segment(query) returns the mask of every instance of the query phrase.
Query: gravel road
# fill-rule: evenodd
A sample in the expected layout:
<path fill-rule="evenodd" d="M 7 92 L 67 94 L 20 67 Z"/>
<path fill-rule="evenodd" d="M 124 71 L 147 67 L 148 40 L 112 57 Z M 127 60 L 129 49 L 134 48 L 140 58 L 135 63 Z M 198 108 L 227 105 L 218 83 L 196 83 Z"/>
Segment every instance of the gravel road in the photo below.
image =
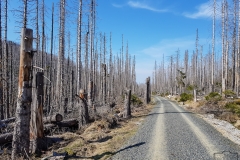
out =
<path fill-rule="evenodd" d="M 115 155 L 110 158 L 110 160 L 148 160 L 187 159 L 192 159 L 196 160 L 203 159 L 225 159 L 234 160 L 238 158 L 238 156 L 240 160 L 240 146 L 234 143 L 228 139 L 222 136 L 223 135 L 201 118 L 197 115 L 187 111 L 180 107 L 175 103 L 163 98 L 159 97 L 155 97 L 156 105 L 153 109 L 151 113 L 148 115 L 136 134 L 136 135 L 131 138 L 126 145 L 121 148 Z"/>

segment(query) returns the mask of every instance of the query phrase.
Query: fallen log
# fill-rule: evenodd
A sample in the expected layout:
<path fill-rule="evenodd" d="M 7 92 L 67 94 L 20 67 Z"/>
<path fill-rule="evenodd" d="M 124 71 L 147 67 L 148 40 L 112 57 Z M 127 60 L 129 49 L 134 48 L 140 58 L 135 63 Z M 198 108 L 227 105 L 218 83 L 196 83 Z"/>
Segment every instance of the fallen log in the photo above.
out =
<path fill-rule="evenodd" d="M 59 114 L 52 115 L 47 117 L 43 117 L 43 123 L 55 123 L 63 121 L 63 116 L 62 115 L 58 113 Z"/>
<path fill-rule="evenodd" d="M 58 125 L 60 127 L 73 127 L 78 126 L 78 120 L 76 119 L 66 119 L 68 120 L 64 120 L 61 122 L 57 122 L 56 125 Z"/>
<path fill-rule="evenodd" d="M 2 123 L 11 123 L 15 122 L 15 117 L 11 117 L 11 118 L 1 120 Z"/>
<path fill-rule="evenodd" d="M 10 133 L 1 134 L 0 137 L 0 144 L 5 144 L 3 143 L 11 142 L 13 137 L 13 133 L 12 132 Z"/>

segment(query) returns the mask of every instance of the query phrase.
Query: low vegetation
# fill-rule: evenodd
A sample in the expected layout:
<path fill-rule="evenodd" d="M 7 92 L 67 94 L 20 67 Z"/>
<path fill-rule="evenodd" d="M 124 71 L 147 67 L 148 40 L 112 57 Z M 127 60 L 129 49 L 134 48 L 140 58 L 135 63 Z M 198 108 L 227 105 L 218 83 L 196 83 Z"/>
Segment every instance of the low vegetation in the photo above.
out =
<path fill-rule="evenodd" d="M 221 95 L 218 93 L 216 92 L 212 92 L 210 93 L 206 96 L 205 97 L 206 100 L 209 101 L 217 101 L 221 100 Z"/>
<path fill-rule="evenodd" d="M 181 102 L 185 102 L 189 100 L 189 101 L 192 100 L 193 100 L 193 95 L 191 94 L 186 93 L 182 93 L 180 96 L 180 100 L 179 101 Z"/>

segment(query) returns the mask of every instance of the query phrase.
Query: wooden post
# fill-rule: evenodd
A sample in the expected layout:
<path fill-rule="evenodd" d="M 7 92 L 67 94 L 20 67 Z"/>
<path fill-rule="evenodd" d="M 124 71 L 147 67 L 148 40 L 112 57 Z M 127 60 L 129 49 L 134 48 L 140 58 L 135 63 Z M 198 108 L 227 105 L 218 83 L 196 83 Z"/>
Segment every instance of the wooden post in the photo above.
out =
<path fill-rule="evenodd" d="M 43 146 L 41 145 L 42 139 L 44 136 L 43 117 L 43 103 L 44 91 L 43 87 L 44 85 L 44 81 L 43 72 L 37 72 L 35 77 L 33 81 L 34 87 L 33 92 L 33 103 L 31 113 L 30 133 L 30 147 L 31 153 L 39 153 L 41 150 Z"/>
<path fill-rule="evenodd" d="M 21 37 L 20 58 L 19 74 L 18 93 L 17 103 L 16 114 L 15 126 L 14 129 L 12 147 L 12 159 L 19 159 L 20 156 L 24 156 L 26 158 L 28 157 L 29 151 L 30 138 L 29 131 L 31 110 L 32 94 L 32 78 L 31 80 L 32 72 L 32 57 L 33 59 L 32 51 L 33 31 L 32 29 L 22 28 Z"/>
<path fill-rule="evenodd" d="M 89 121 L 89 116 L 87 104 L 84 94 L 84 90 L 82 89 L 81 88 L 79 96 L 77 96 L 77 106 L 79 109 L 79 117 L 78 119 L 79 129 L 83 126 L 87 124 Z"/>
<path fill-rule="evenodd" d="M 130 90 L 126 90 L 125 95 L 125 111 L 124 118 L 130 118 L 131 116 L 131 106 L 130 108 L 131 100 L 130 102 L 131 98 L 131 90 L 129 89 Z"/>

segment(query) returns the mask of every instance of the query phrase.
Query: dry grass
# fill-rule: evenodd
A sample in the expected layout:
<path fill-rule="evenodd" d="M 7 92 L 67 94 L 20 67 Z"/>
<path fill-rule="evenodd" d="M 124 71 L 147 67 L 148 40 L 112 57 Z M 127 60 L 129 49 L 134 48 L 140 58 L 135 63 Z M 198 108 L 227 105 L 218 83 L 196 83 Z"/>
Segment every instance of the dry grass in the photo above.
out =
<path fill-rule="evenodd" d="M 75 133 L 65 133 L 57 137 L 63 138 L 66 144 L 59 145 L 59 149 L 56 149 L 55 152 L 62 153 L 68 153 L 68 159 L 98 159 L 103 160 L 107 159 L 113 155 L 119 150 L 121 146 L 123 146 L 126 141 L 136 133 L 138 128 L 143 121 L 145 116 L 150 112 L 154 105 L 145 106 L 134 108 L 132 114 L 132 118 L 119 121 L 117 126 L 114 128 L 109 128 L 109 122 L 106 118 L 99 121 L 95 121 L 85 128 L 84 131 L 78 132 L 81 134 Z"/>

